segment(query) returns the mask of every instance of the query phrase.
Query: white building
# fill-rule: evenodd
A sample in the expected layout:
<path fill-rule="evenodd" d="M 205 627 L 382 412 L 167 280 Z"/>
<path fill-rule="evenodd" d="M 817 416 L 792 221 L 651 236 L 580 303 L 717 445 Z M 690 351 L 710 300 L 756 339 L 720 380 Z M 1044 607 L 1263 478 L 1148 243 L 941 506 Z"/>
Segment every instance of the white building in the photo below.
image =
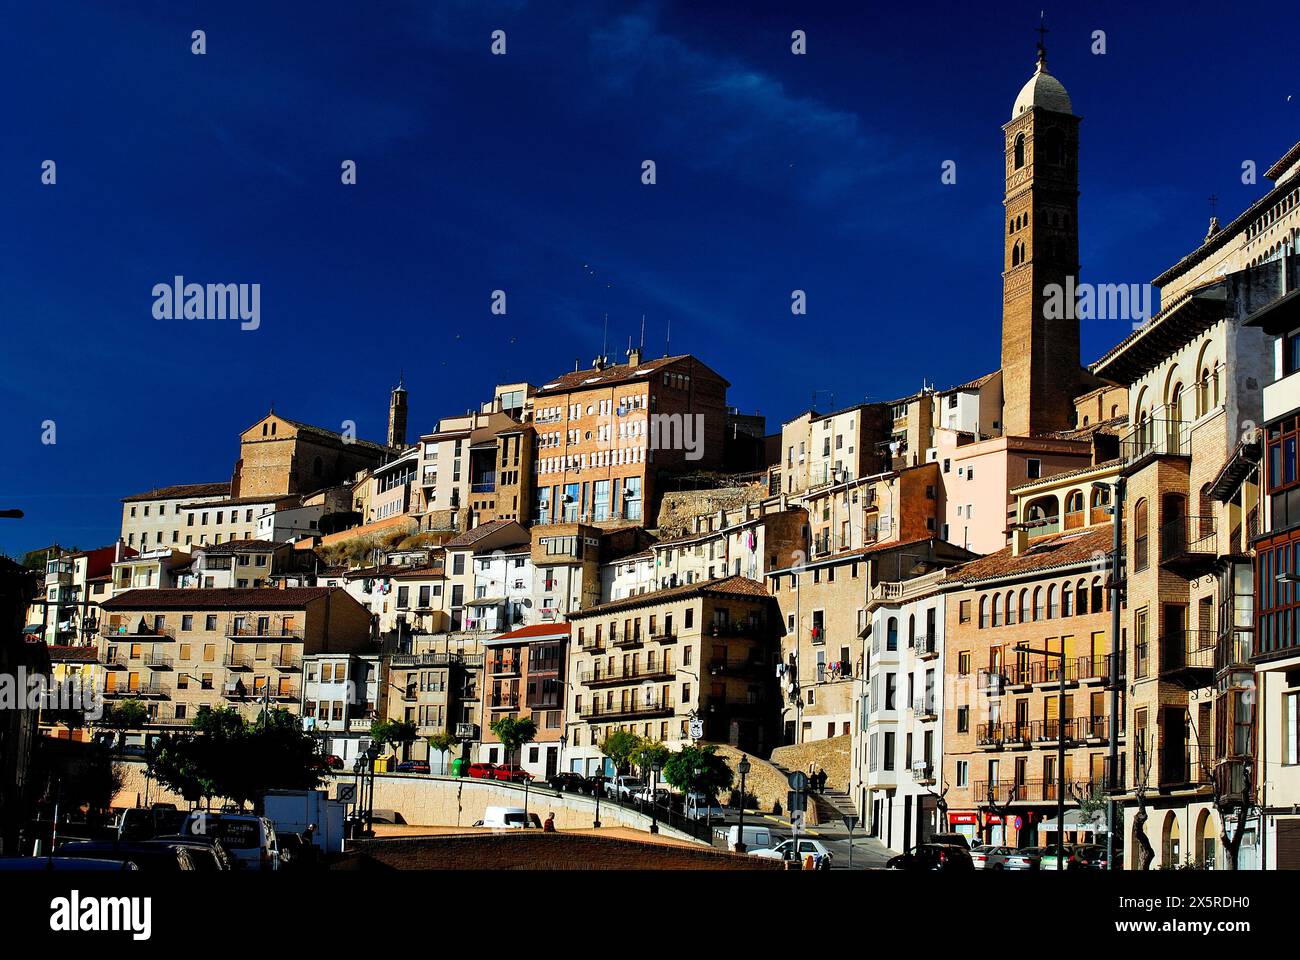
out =
<path fill-rule="evenodd" d="M 937 810 L 944 787 L 941 781 L 943 741 L 945 596 L 942 590 L 946 571 L 940 570 L 908 581 L 880 583 L 868 599 L 867 668 L 865 672 L 865 695 L 860 698 L 853 725 L 853 750 L 850 794 L 859 810 L 868 831 L 892 850 L 904 851 L 942 828 Z"/>
<path fill-rule="evenodd" d="M 473 560 L 473 596 L 466 604 L 465 629 L 492 632 L 511 630 L 534 623 L 537 619 L 533 595 L 534 573 L 529 542 L 475 553 Z"/>
<path fill-rule="evenodd" d="M 350 770 L 359 752 L 361 738 L 368 738 L 371 724 L 380 714 L 378 708 L 383 691 L 382 667 L 379 654 L 339 654 L 317 653 L 302 656 L 303 675 L 301 713 L 304 729 L 321 738 L 324 753 L 342 758 L 344 771 Z"/>

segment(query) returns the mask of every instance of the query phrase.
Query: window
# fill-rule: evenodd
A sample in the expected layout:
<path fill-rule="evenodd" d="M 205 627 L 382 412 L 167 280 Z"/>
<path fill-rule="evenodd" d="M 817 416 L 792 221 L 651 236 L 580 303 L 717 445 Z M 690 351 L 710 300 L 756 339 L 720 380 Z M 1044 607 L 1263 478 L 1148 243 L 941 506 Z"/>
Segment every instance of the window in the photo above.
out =
<path fill-rule="evenodd" d="M 969 762 L 964 760 L 958 760 L 956 764 L 956 787 L 963 787 L 967 786 L 969 782 Z"/>
<path fill-rule="evenodd" d="M 1021 169 L 1025 164 L 1025 137 L 1023 133 L 1019 133 L 1016 137 L 1013 143 L 1013 169 Z"/>
<path fill-rule="evenodd" d="M 1026 463 L 1027 479 L 1037 479 L 1041 478 L 1041 460 L 1037 458 L 1028 458 Z"/>
<path fill-rule="evenodd" d="M 1140 571 L 1147 568 L 1149 560 L 1149 533 L 1148 529 L 1149 519 L 1148 515 L 1149 511 L 1147 499 L 1142 499 L 1135 505 L 1133 514 L 1134 540 L 1134 571 Z"/>

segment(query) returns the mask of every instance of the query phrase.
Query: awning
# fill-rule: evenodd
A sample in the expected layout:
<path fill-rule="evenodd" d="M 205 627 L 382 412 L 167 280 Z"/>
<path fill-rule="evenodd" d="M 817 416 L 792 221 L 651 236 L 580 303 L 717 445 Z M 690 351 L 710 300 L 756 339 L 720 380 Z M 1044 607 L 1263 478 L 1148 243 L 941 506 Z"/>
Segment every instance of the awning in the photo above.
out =
<path fill-rule="evenodd" d="M 478 598 L 467 601 L 466 606 L 473 607 L 486 607 L 499 605 L 506 602 L 505 597 L 499 598 Z"/>
<path fill-rule="evenodd" d="M 1089 815 L 1080 810 L 1076 809 L 1067 812 L 1064 817 L 1064 828 L 1068 831 L 1105 831 L 1106 825 L 1105 815 L 1100 812 Z M 1055 815 L 1041 817 L 1039 828 L 1043 833 L 1056 833 L 1057 820 Z"/>

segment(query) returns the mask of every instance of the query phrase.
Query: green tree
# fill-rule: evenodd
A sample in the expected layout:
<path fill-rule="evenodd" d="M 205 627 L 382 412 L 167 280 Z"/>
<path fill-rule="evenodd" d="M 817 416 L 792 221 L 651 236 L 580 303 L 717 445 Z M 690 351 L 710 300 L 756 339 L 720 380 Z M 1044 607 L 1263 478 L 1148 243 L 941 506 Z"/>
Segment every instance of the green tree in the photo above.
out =
<path fill-rule="evenodd" d="M 417 728 L 413 723 L 393 720 L 377 720 L 372 723 L 370 730 L 370 736 L 376 743 L 392 746 L 395 760 L 399 754 L 400 748 L 414 742 L 417 738 Z"/>
<path fill-rule="evenodd" d="M 607 735 L 599 746 L 602 753 L 613 761 L 617 770 L 621 773 L 626 771 L 641 743 L 641 738 L 631 732 L 622 730 L 616 730 Z"/>
<path fill-rule="evenodd" d="M 537 732 L 536 724 L 530 717 L 518 718 L 510 716 L 502 716 L 490 724 L 490 730 L 501 742 L 505 751 L 507 759 L 513 754 L 517 755 L 524 745 L 534 740 Z"/>
<path fill-rule="evenodd" d="M 453 749 L 460 744 L 461 740 L 452 733 L 442 732 L 426 738 L 431 749 L 440 752 L 444 753 Z"/>
<path fill-rule="evenodd" d="M 714 744 L 701 747 L 687 746 L 669 756 L 664 766 L 664 779 L 683 793 L 698 791 L 711 801 L 715 800 L 720 792 L 730 788 L 734 781 L 734 774 L 722 756 L 718 755 Z"/>
<path fill-rule="evenodd" d="M 105 706 L 97 725 L 114 733 L 113 747 L 117 747 L 128 731 L 142 729 L 148 721 L 148 710 L 140 700 L 128 699 L 118 703 Z"/>
<path fill-rule="evenodd" d="M 631 759 L 643 778 L 648 778 L 649 772 L 657 762 L 662 768 L 673 752 L 661 742 L 647 738 L 642 738 L 631 755 Z"/>

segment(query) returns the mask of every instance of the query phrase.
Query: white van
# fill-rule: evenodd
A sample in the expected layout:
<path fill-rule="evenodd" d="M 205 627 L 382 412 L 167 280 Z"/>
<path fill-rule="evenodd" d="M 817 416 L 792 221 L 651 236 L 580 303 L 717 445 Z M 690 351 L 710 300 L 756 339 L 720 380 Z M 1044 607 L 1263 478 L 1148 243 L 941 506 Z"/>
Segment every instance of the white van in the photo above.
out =
<path fill-rule="evenodd" d="M 217 813 L 193 811 L 188 814 L 179 835 L 184 836 L 215 836 L 239 868 L 255 870 L 279 870 L 279 847 L 273 823 L 267 818 L 249 814 Z"/>
<path fill-rule="evenodd" d="M 743 828 L 743 842 L 747 850 L 771 848 L 780 842 L 781 838 L 773 834 L 769 827 L 761 825 L 752 825 L 746 824 Z M 729 828 L 726 835 L 727 849 L 735 852 L 738 844 L 741 840 L 741 827 L 737 823 Z"/>
<path fill-rule="evenodd" d="M 685 796 L 683 812 L 687 818 L 702 820 L 722 819 L 725 815 L 721 806 L 715 801 L 711 802 L 703 794 L 692 791 Z"/>
<path fill-rule="evenodd" d="M 497 806 L 488 806 L 483 819 L 475 822 L 473 826 L 501 829 L 524 829 L 540 825 L 536 814 L 527 814 L 523 808 Z"/>

